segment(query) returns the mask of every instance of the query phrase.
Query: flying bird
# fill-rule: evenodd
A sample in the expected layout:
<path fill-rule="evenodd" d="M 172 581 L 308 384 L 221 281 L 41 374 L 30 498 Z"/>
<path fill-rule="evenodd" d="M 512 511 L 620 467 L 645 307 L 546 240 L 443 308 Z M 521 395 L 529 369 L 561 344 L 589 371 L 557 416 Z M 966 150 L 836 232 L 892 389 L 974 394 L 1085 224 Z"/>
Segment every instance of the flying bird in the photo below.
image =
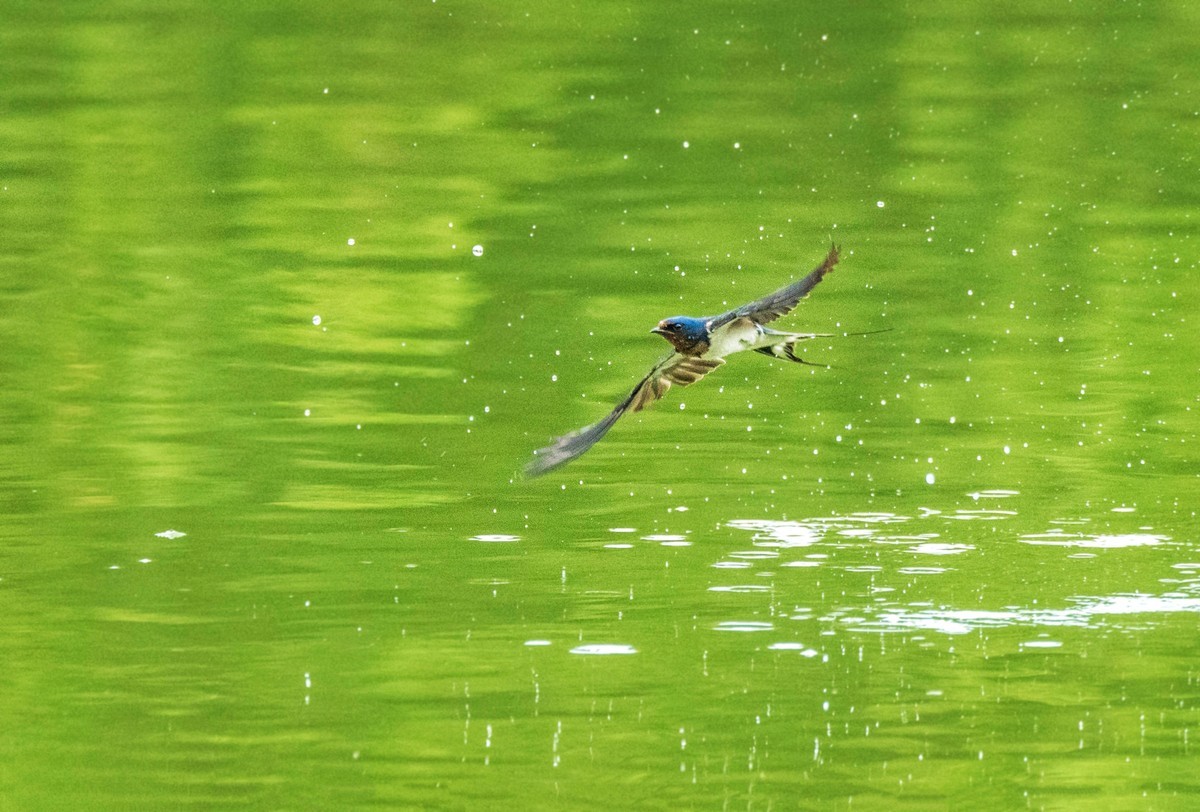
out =
<path fill-rule="evenodd" d="M 626 412 L 638 412 L 665 396 L 672 385 L 689 386 L 725 363 L 725 357 L 748 349 L 773 357 L 808 365 L 796 352 L 796 343 L 809 339 L 834 335 L 825 333 L 800 333 L 777 331 L 765 325 L 788 313 L 832 270 L 839 260 L 839 247 L 833 245 L 822 263 L 808 275 L 766 296 L 716 316 L 704 317 L 674 316 L 662 320 L 650 332 L 660 334 L 673 347 L 608 415 L 598 422 L 556 439 L 549 445 L 534 452 L 534 459 L 525 466 L 526 477 L 539 476 L 575 460 L 599 441 Z"/>

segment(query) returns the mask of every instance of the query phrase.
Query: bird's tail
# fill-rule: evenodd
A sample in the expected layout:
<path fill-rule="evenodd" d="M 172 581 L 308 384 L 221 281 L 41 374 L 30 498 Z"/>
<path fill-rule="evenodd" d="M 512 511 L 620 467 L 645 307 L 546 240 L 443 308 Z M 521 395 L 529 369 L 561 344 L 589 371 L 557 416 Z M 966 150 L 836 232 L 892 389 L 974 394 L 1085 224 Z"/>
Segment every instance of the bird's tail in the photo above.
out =
<path fill-rule="evenodd" d="M 856 336 L 868 335 L 890 331 L 891 327 L 878 330 L 859 332 L 837 333 L 793 333 L 764 329 L 764 333 L 778 339 L 776 343 L 756 349 L 755 351 L 769 356 L 807 365 L 828 368 L 829 366 L 805 360 L 796 353 L 796 345 L 802 341 L 817 338 Z"/>

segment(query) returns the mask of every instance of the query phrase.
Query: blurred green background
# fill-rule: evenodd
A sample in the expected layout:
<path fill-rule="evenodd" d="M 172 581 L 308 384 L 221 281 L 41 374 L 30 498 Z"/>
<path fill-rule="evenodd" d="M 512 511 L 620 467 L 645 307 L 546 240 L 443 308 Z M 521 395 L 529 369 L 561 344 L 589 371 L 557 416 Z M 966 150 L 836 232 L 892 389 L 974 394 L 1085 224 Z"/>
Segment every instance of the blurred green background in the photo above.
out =
<path fill-rule="evenodd" d="M 540 2 L 6 3 L 0 33 L 0 687 L 0 808 L 265 808 L 1190 809 L 1200 790 L 1194 767 L 1200 599 L 1197 252 L 1200 5 L 1178 2 L 574 4 Z M 781 329 L 891 332 L 810 342 L 805 356 L 828 370 L 739 355 L 702 383 L 630 418 L 574 465 L 529 483 L 517 474 L 534 447 L 604 415 L 666 349 L 648 329 L 668 314 L 712 314 L 770 291 L 814 267 L 836 241 L 844 260 Z"/>

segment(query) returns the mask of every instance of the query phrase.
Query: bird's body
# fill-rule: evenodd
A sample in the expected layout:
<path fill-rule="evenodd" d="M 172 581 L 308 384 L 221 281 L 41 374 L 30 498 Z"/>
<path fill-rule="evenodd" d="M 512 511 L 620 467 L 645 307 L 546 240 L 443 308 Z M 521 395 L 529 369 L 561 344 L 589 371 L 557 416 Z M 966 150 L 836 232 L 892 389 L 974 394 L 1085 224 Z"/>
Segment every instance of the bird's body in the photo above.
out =
<path fill-rule="evenodd" d="M 714 333 L 710 343 L 709 356 L 723 358 L 737 352 L 765 348 L 777 343 L 781 336 L 788 335 L 775 332 L 748 319 L 740 318 L 725 325 Z"/>
<path fill-rule="evenodd" d="M 723 364 L 729 355 L 749 350 L 799 363 L 807 363 L 796 354 L 795 345 L 801 341 L 830 334 L 780 332 L 764 325 L 790 311 L 839 261 L 839 249 L 833 246 L 822 264 L 805 277 L 767 296 L 716 316 L 700 318 L 677 315 L 663 320 L 650 332 L 659 333 L 675 350 L 660 360 L 623 401 L 604 420 L 559 438 L 550 445 L 535 452 L 535 458 L 525 468 L 526 475 L 538 476 L 576 459 L 598 441 L 626 411 L 639 411 L 665 395 L 672 385 L 688 386 Z"/>

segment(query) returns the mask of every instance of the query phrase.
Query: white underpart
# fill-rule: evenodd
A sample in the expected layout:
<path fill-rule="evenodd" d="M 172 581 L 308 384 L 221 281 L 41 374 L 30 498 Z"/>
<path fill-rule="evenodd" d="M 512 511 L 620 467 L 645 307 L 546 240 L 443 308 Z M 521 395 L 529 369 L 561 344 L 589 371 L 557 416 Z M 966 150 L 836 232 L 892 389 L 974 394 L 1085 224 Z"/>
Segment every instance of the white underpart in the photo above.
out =
<path fill-rule="evenodd" d="M 768 334 L 761 325 L 756 324 L 748 319 L 740 318 L 732 321 L 714 331 L 710 337 L 710 348 L 704 357 L 715 358 L 723 358 L 733 353 L 770 346 L 780 342 L 783 337 L 778 333 Z"/>

